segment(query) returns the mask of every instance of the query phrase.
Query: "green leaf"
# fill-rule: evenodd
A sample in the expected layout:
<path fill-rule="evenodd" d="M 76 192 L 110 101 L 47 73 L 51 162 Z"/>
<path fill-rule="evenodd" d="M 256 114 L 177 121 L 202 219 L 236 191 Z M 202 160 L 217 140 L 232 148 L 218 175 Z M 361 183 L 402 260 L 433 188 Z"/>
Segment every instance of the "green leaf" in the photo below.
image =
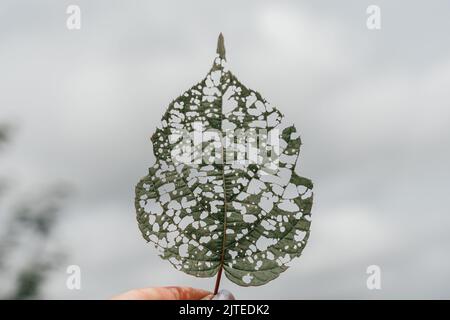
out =
<path fill-rule="evenodd" d="M 262 97 L 259 93 L 246 87 L 227 69 L 223 36 L 219 35 L 217 54 L 212 67 L 206 77 L 171 103 L 152 139 L 156 163 L 149 169 L 149 173 L 137 184 L 135 202 L 138 224 L 144 238 L 155 245 L 161 257 L 168 260 L 179 270 L 198 277 L 211 277 L 217 274 L 216 292 L 223 269 L 228 279 L 241 286 L 256 286 L 265 284 L 287 269 L 289 261 L 300 255 L 308 240 L 310 227 L 310 214 L 312 203 L 312 181 L 297 175 L 294 171 L 301 145 L 294 126 L 285 126 L 282 114 Z M 219 140 L 205 138 L 195 145 L 195 136 L 183 134 L 197 131 L 201 133 L 212 132 L 219 136 Z M 190 161 L 181 161 L 176 157 L 184 150 Z M 259 151 L 257 158 L 250 161 L 251 147 Z M 245 162 L 241 159 L 243 155 L 247 157 Z M 227 136 L 231 131 L 236 136 Z M 243 144 L 247 149 L 240 149 Z"/>

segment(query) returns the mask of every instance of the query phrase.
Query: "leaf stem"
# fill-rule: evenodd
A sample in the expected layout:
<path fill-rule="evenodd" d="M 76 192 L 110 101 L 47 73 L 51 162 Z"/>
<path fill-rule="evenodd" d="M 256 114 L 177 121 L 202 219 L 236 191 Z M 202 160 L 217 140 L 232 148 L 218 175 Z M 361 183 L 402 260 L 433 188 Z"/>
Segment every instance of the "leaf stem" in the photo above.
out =
<path fill-rule="evenodd" d="M 214 291 L 213 295 L 217 295 L 220 285 L 221 277 L 222 275 L 225 256 L 226 235 L 227 221 L 227 193 L 225 177 L 225 161 L 224 142 L 224 138 L 222 135 L 221 148 L 222 174 L 223 187 L 224 193 L 224 207 L 223 228 L 222 245 L 221 252 L 221 256 L 219 268 L 217 275 Z M 220 40 L 222 37 L 222 45 L 223 43 L 223 37 L 220 33 L 219 39 L 219 43 L 221 42 Z M 222 117 L 223 122 L 223 113 L 221 109 Z"/>
<path fill-rule="evenodd" d="M 213 294 L 216 295 L 219 289 L 223 269 L 225 254 L 226 235 L 227 219 L 227 207 L 225 177 L 225 167 L 223 161 L 224 163 L 224 153 L 223 140 L 222 142 L 222 174 L 224 193 L 224 209 L 223 230 L 222 244 L 221 257 L 220 264 L 218 273 L 217 274 L 216 282 L 214 292 Z"/>
<path fill-rule="evenodd" d="M 218 292 L 220 285 L 221 278 L 223 269 L 223 267 L 222 263 L 221 263 L 219 271 L 218 270 L 216 281 L 214 290 L 213 295 L 216 295 Z"/>

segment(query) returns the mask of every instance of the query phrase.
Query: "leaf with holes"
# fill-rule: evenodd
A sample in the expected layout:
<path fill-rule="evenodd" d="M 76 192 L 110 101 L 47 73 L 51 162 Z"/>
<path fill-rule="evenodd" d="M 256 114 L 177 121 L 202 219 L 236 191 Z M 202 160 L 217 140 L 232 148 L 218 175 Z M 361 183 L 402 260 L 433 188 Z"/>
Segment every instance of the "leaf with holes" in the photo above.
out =
<path fill-rule="evenodd" d="M 179 270 L 198 277 L 211 277 L 216 275 L 215 294 L 219 287 L 222 271 L 234 283 L 244 286 L 255 286 L 262 285 L 274 279 L 287 269 L 289 261 L 300 255 L 308 240 L 310 227 L 310 214 L 312 203 L 312 183 L 309 179 L 299 176 L 294 171 L 299 153 L 301 142 L 294 126 L 285 126 L 281 112 L 273 107 L 257 92 L 246 87 L 227 69 L 223 36 L 219 35 L 216 60 L 205 78 L 171 103 L 152 139 L 156 163 L 149 169 L 149 173 L 137 184 L 135 203 L 139 227 L 144 238 L 155 245 L 161 257 L 168 260 Z"/>

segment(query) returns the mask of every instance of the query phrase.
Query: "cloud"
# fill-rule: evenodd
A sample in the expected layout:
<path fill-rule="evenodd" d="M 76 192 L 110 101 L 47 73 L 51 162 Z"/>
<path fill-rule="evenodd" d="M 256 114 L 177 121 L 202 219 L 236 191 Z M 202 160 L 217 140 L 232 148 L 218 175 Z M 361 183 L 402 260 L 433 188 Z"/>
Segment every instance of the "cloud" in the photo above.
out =
<path fill-rule="evenodd" d="M 298 172 L 313 179 L 315 186 L 312 232 L 309 244 L 301 258 L 294 261 L 291 268 L 270 284 L 260 288 L 240 288 L 225 279 L 223 284 L 239 298 L 365 298 L 449 297 L 450 289 L 443 279 L 448 279 L 448 225 L 447 203 L 450 119 L 448 84 L 450 80 L 449 44 L 442 41 L 448 22 L 439 27 L 429 18 L 419 26 L 411 23 L 406 31 L 401 19 L 419 18 L 422 5 L 415 7 L 406 18 L 403 5 L 384 4 L 382 14 L 386 22 L 377 34 L 365 30 L 365 7 L 354 3 L 345 8 L 319 1 L 312 5 L 294 3 L 231 2 L 224 6 L 205 1 L 198 4 L 167 2 L 134 4 L 80 1 L 83 19 L 80 33 L 65 30 L 65 7 L 46 2 L 31 4 L 34 14 L 26 13 L 13 2 L 4 2 L 0 30 L 0 118 L 18 123 L 20 131 L 2 161 L 2 166 L 27 188 L 60 180 L 71 181 L 77 192 L 58 233 L 57 241 L 68 246 L 70 264 L 80 264 L 83 276 L 81 291 L 69 291 L 65 286 L 65 267 L 56 270 L 46 288 L 46 298 L 103 298 L 134 287 L 180 284 L 212 289 L 214 279 L 197 279 L 176 271 L 142 239 L 137 228 L 133 206 L 134 186 L 154 160 L 149 139 L 170 101 L 203 77 L 212 63 L 217 34 L 224 31 L 230 67 L 242 82 L 257 90 L 297 125 L 303 141 Z M 380 264 L 383 276 L 383 291 L 370 293 L 365 286 L 366 269 L 369 264 Z M 414 40 L 414 35 L 428 41 L 428 48 Z"/>

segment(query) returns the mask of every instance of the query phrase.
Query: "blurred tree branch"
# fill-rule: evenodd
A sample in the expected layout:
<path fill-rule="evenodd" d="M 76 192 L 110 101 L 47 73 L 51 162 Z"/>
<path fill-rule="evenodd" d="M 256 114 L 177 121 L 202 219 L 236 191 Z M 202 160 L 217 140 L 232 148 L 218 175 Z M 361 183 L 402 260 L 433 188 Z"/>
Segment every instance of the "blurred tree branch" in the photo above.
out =
<path fill-rule="evenodd" d="M 8 139 L 9 130 L 9 126 L 8 126 L 4 124 L 0 124 L 0 146 L 2 146 Z"/>
<path fill-rule="evenodd" d="M 65 201 L 70 192 L 69 186 L 63 184 L 57 184 L 50 188 L 45 188 L 27 196 L 23 196 L 11 206 L 1 212 L 0 235 L 0 280 L 5 281 L 12 278 L 12 287 L 0 290 L 0 298 L 13 299 L 37 299 L 41 297 L 43 286 L 47 278 L 49 271 L 61 263 L 63 256 L 59 247 L 55 250 L 49 248 L 54 242 L 52 237 Z M 10 126 L 0 124 L 0 150 L 10 139 Z M 4 179 L 0 179 L 0 190 Z M 5 197 L 5 195 L 0 192 L 0 197 Z"/>

